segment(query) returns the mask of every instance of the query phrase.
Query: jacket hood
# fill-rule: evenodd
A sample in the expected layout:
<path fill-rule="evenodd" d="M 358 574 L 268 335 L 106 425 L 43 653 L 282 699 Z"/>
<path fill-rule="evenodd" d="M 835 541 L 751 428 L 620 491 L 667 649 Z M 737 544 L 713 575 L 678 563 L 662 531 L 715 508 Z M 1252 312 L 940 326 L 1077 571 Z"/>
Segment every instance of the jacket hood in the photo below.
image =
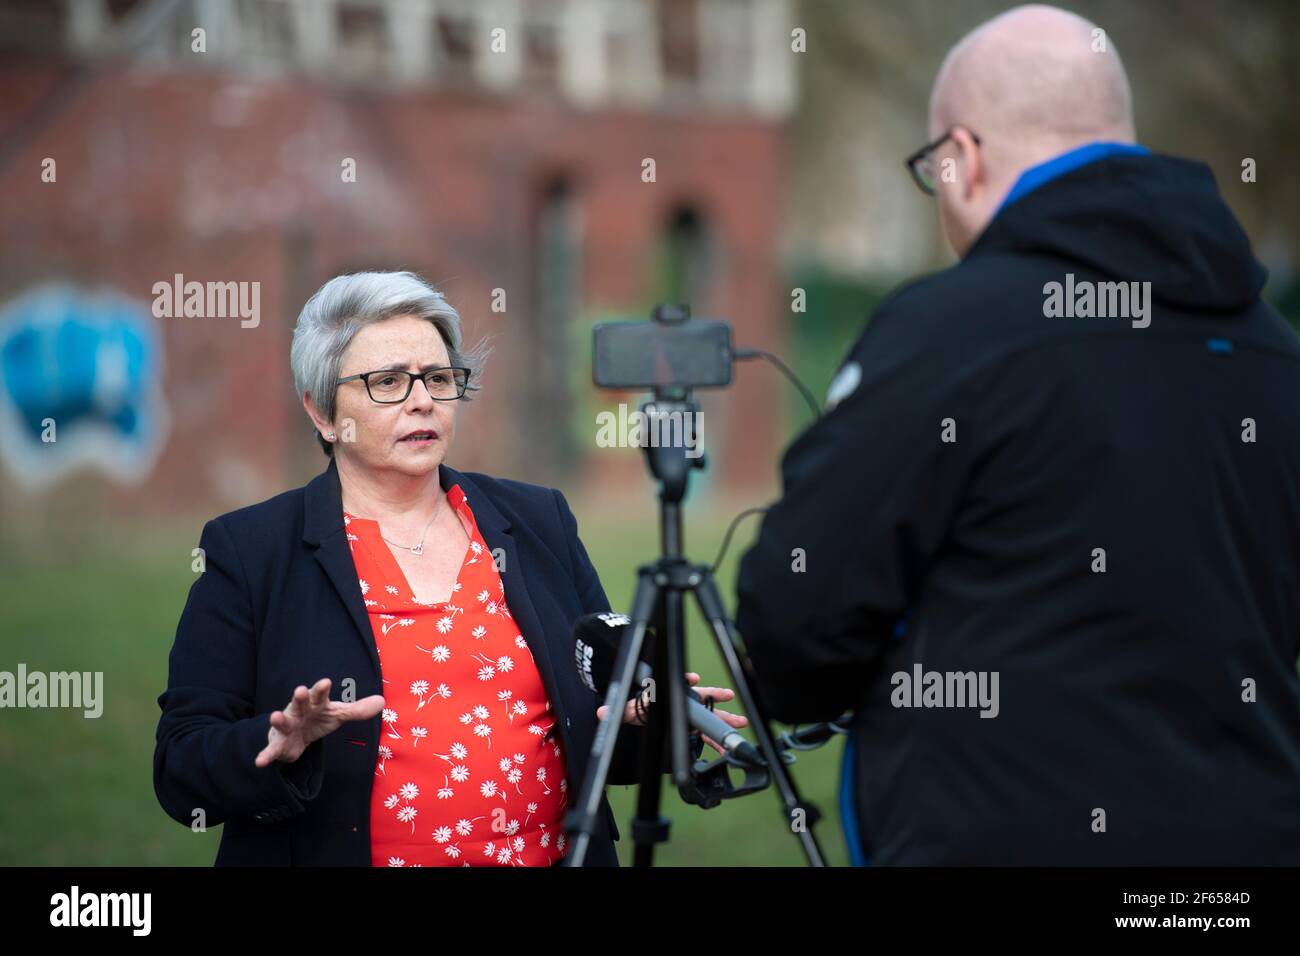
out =
<path fill-rule="evenodd" d="M 1252 253 L 1249 239 L 1219 193 L 1211 170 L 1204 163 L 1159 155 L 1122 155 L 1096 160 L 1049 181 L 1002 209 L 967 253 L 967 259 L 983 254 L 1009 252 L 1052 255 L 1075 261 L 1116 281 L 1149 281 L 1153 299 L 1190 311 L 1239 312 L 1255 302 L 1268 274 Z"/>

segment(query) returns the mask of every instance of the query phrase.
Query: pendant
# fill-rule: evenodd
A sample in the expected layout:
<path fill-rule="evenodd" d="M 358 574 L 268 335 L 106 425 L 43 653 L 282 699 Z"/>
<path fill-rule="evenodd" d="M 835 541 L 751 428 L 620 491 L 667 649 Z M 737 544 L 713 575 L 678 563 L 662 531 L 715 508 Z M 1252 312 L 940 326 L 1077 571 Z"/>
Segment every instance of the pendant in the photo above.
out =
<path fill-rule="evenodd" d="M 413 554 L 418 555 L 422 554 L 422 543 L 415 545 L 411 550 Z"/>

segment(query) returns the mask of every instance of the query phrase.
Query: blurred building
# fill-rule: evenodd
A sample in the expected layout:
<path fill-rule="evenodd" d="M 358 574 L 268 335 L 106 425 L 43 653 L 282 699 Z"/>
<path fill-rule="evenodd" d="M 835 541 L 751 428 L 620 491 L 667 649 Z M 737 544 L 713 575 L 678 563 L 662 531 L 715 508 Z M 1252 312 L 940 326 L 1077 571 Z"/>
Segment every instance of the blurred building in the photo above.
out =
<path fill-rule="evenodd" d="M 644 470 L 638 451 L 595 447 L 595 412 L 641 396 L 598 394 L 590 384 L 590 325 L 599 318 L 645 314 L 654 301 L 690 301 L 695 313 L 734 321 L 739 344 L 782 350 L 789 304 L 779 261 L 786 124 L 797 92 L 786 0 L 68 0 L 0 3 L 0 355 L 0 519 L 18 536 L 79 508 L 146 515 L 227 510 L 302 482 L 324 466 L 288 376 L 289 340 L 298 309 L 317 285 L 337 273 L 369 268 L 413 268 L 442 288 L 464 316 L 470 338 L 492 338 L 484 391 L 466 408 L 450 464 L 537 481 L 607 487 Z M 769 486 L 784 435 L 782 382 L 766 370 L 741 368 L 731 390 L 703 395 L 712 482 Z M 230 314 L 157 316 L 155 286 L 176 281 L 258 289 L 259 321 Z"/>

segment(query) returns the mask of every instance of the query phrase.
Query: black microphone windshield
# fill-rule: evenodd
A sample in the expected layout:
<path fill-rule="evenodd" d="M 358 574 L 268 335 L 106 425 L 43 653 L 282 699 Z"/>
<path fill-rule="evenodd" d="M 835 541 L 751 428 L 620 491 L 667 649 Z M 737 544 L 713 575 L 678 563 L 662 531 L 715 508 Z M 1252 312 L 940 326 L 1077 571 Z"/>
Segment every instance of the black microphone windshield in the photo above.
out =
<path fill-rule="evenodd" d="M 613 677 L 613 670 L 618 648 L 630 624 L 630 619 L 625 615 L 613 611 L 585 615 L 574 624 L 574 663 L 584 684 L 599 696 L 604 695 Z"/>

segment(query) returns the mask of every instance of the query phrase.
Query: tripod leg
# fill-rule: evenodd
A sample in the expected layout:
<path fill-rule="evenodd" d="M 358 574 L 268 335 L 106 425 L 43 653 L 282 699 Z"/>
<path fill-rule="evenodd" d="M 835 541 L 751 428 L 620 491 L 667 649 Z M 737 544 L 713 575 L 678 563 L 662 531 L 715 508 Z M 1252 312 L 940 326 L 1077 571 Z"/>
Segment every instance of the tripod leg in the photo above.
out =
<path fill-rule="evenodd" d="M 793 780 L 781 758 L 767 721 L 744 674 L 729 620 L 712 575 L 706 567 L 696 572 L 697 577 L 690 582 L 702 612 L 709 624 L 735 687 L 738 699 L 751 721 L 750 725 L 758 739 L 759 749 L 767 763 L 776 790 L 785 808 L 787 822 L 801 844 L 811 866 L 826 866 L 824 856 L 811 828 L 819 814 L 816 808 L 802 801 Z"/>
<path fill-rule="evenodd" d="M 614 668 L 614 678 L 607 691 L 604 703 L 607 709 L 594 737 L 585 775 L 573 807 L 566 816 L 565 825 L 571 840 L 571 848 L 564 861 L 565 866 L 582 866 L 598 821 L 599 808 L 619 731 L 622 727 L 626 702 L 632 694 L 636 671 L 650 618 L 658 602 L 659 589 L 648 566 L 639 570 L 628 638 L 620 645 Z"/>

